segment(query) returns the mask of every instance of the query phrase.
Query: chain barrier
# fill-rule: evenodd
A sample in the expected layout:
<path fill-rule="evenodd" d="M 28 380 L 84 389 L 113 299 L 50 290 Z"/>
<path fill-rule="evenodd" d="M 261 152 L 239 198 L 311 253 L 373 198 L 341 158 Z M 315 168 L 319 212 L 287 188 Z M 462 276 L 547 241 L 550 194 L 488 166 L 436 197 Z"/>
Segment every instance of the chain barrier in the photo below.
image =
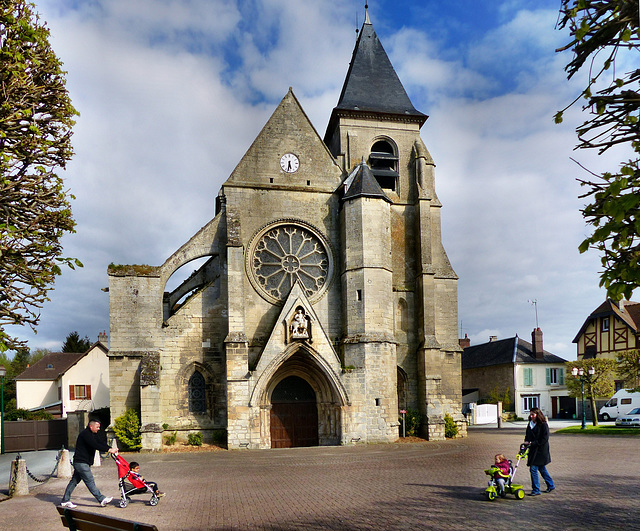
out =
<path fill-rule="evenodd" d="M 0 499 L 0 502 L 5 501 L 13 497 L 15 492 L 18 474 L 18 463 L 21 458 L 20 452 L 18 453 L 15 459 L 12 463 L 13 468 L 13 472 L 11 475 L 11 483 L 9 487 L 7 498 Z M 27 473 L 30 478 L 38 483 L 44 483 L 54 476 L 58 467 L 62 452 L 64 449 L 64 445 L 61 450 L 59 450 L 56 456 L 56 461 L 52 471 L 47 477 L 39 478 L 29 471 L 28 467 L 25 467 Z"/>
<path fill-rule="evenodd" d="M 58 466 L 61 455 L 62 450 L 64 450 L 64 445 L 61 451 L 60 450 L 56 456 L 56 462 L 51 473 L 43 479 L 37 477 L 29 471 L 28 467 L 26 467 L 26 471 L 29 477 L 35 481 L 39 483 L 44 483 L 53 477 L 55 473 Z M 20 458 L 18 453 L 18 459 Z"/>
<path fill-rule="evenodd" d="M 16 488 L 17 479 L 18 473 L 18 461 L 17 459 L 12 463 L 13 469 L 11 476 L 11 483 L 10 483 L 7 497 L 0 500 L 0 502 L 6 501 L 12 498 L 15 492 Z"/>

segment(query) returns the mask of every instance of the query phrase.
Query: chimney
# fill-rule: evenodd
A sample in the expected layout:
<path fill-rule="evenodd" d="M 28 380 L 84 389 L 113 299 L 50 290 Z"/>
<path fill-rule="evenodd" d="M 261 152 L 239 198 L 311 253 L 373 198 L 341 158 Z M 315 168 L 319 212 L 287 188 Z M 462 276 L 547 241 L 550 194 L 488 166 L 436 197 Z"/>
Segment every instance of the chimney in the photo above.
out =
<path fill-rule="evenodd" d="M 493 342 L 497 341 L 498 337 L 499 336 L 491 335 L 493 336 L 489 336 L 489 342 Z"/>
<path fill-rule="evenodd" d="M 465 336 L 466 337 L 459 339 L 459 343 L 460 347 L 464 349 L 470 346 L 470 340 L 467 335 L 466 333 Z"/>
<path fill-rule="evenodd" d="M 543 350 L 543 333 L 539 327 L 535 329 L 531 333 L 532 340 L 533 354 L 536 359 L 543 359 L 544 355 Z"/>
<path fill-rule="evenodd" d="M 98 341 L 102 343 L 105 347 L 108 347 L 108 337 L 106 333 L 106 331 L 104 331 L 98 334 Z"/>

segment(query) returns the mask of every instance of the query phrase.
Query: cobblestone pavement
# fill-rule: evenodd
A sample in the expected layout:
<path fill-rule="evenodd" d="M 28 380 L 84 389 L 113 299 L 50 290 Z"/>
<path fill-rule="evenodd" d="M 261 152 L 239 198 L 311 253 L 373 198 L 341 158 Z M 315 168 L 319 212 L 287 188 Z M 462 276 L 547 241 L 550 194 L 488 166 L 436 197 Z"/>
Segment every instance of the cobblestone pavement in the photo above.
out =
<path fill-rule="evenodd" d="M 553 493 L 517 500 L 513 496 L 489 502 L 482 499 L 486 481 L 485 470 L 498 452 L 514 458 L 525 433 L 516 430 L 474 429 L 469 431 L 469 438 L 436 442 L 245 451 L 124 455 L 127 460 L 141 461 L 144 476 L 158 483 L 167 494 L 155 508 L 148 505 L 148 495 L 136 496 L 125 510 L 117 506 L 118 497 L 107 508 L 100 508 L 82 483 L 71 498 L 81 509 L 157 525 L 160 530 L 241 529 L 300 530 L 519 529 L 606 530 L 640 528 L 640 464 L 638 457 L 639 438 L 552 434 L 551 439 L 552 462 L 548 468 L 558 488 Z M 52 530 L 62 528 L 56 509 L 68 480 L 52 479 L 30 490 L 30 495 L 0 502 L 0 529 Z M 117 497 L 117 473 L 115 464 L 105 458 L 101 467 L 93 469 L 98 486 L 105 495 Z M 530 492 L 529 470 L 524 462 L 515 477 Z"/>

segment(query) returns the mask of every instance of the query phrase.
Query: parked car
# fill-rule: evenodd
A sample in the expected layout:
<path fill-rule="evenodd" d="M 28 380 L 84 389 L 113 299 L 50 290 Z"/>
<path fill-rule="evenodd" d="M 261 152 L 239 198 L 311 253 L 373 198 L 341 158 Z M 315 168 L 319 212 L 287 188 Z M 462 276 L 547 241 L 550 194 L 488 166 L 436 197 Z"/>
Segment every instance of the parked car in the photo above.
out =
<path fill-rule="evenodd" d="M 638 407 L 625 414 L 619 416 L 616 420 L 615 425 L 619 426 L 640 427 L 640 407 Z"/>

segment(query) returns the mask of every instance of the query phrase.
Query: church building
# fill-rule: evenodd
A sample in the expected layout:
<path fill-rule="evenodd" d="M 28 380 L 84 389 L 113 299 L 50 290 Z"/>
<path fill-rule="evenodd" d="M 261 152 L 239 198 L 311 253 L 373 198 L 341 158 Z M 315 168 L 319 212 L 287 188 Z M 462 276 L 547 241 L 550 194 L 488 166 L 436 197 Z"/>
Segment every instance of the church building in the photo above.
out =
<path fill-rule="evenodd" d="M 467 428 L 461 412 L 461 351 L 457 330 L 457 278 L 441 242 L 440 204 L 435 191 L 435 164 L 419 134 L 427 116 L 414 108 L 367 16 L 357 39 L 339 101 L 333 111 L 323 139 L 313 127 L 291 88 L 217 194 L 215 216 L 160 266 L 109 265 L 111 419 L 132 408 L 140 413 L 143 449 L 161 449 L 164 437 L 175 432 L 184 441 L 189 433 L 201 432 L 206 441 L 225 441 L 229 449 L 351 444 L 395 441 L 400 434 L 400 411 L 411 408 L 422 414 L 421 435 L 431 440 L 444 439 L 445 414 L 452 416 L 463 436 Z M 174 291 L 165 291 L 168 279 L 182 266 L 197 259 L 203 264 Z"/>

